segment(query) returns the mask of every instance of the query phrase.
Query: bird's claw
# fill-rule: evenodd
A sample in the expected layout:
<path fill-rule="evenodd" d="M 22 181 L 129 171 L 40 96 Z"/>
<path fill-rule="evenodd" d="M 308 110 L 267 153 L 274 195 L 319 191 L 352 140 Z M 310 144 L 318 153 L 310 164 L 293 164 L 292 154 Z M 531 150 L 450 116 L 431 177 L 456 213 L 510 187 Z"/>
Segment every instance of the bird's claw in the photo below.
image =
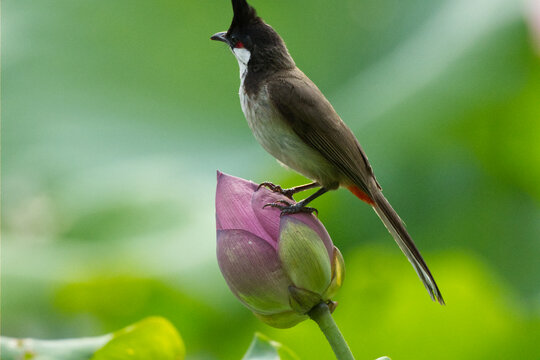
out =
<path fill-rule="evenodd" d="M 297 203 L 297 204 L 289 206 L 281 210 L 281 215 L 286 215 L 300 213 L 305 213 L 310 214 L 315 213 L 318 217 L 318 211 L 316 208 L 303 206 L 297 206 L 301 203 Z"/>
<path fill-rule="evenodd" d="M 283 189 L 280 185 L 276 185 L 270 182 L 264 182 L 260 184 L 259 185 L 257 189 L 258 191 L 261 187 L 265 187 L 267 188 L 273 192 L 279 193 L 291 199 L 292 201 L 294 192 L 292 189 Z"/>
<path fill-rule="evenodd" d="M 314 211 L 318 217 L 318 210 L 314 208 L 310 207 L 304 207 L 301 203 L 291 204 L 285 200 L 278 200 L 273 203 L 264 204 L 263 208 L 270 207 L 277 208 L 281 210 L 281 216 L 285 215 L 289 215 L 299 213 L 305 213 L 312 214 Z"/>
<path fill-rule="evenodd" d="M 277 208 L 283 211 L 285 209 L 294 205 L 285 200 L 278 200 L 274 202 L 266 204 L 263 207 L 263 209 L 267 207 L 270 207 Z"/>

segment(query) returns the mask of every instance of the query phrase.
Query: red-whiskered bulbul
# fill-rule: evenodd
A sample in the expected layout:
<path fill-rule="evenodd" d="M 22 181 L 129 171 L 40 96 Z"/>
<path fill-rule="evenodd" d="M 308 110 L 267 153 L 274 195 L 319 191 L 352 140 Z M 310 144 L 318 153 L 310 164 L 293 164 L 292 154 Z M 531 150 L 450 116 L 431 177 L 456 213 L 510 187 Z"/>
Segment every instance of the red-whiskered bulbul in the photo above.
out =
<path fill-rule="evenodd" d="M 317 87 L 295 64 L 284 42 L 274 29 L 263 21 L 245 0 L 232 0 L 234 16 L 229 31 L 215 34 L 210 38 L 228 44 L 239 63 L 241 83 L 239 93 L 242 110 L 255 137 L 262 146 L 281 163 L 311 179 L 313 183 L 286 190 L 268 183 L 266 185 L 291 197 L 294 193 L 311 188 L 320 187 L 317 192 L 294 205 L 285 206 L 271 204 L 281 208 L 284 214 L 314 209 L 304 207 L 311 201 L 329 190 L 345 187 L 362 200 L 372 206 L 416 271 L 429 293 L 432 299 L 444 304 L 443 298 L 431 273 L 400 218 L 383 195 L 367 157 L 353 133 L 341 119 L 329 102 Z"/>

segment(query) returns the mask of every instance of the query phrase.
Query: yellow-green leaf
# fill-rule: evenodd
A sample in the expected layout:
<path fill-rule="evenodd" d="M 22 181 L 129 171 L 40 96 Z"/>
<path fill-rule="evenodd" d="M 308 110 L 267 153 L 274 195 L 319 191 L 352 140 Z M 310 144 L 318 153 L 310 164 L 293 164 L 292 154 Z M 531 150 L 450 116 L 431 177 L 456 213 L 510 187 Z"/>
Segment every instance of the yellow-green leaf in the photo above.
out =
<path fill-rule="evenodd" d="M 151 317 L 123 329 L 115 333 L 113 339 L 102 348 L 95 353 L 91 360 L 145 360 L 149 359 L 172 360 L 183 360 L 185 356 L 185 348 L 182 340 L 179 334 L 172 324 L 166 319 L 158 317 Z"/>

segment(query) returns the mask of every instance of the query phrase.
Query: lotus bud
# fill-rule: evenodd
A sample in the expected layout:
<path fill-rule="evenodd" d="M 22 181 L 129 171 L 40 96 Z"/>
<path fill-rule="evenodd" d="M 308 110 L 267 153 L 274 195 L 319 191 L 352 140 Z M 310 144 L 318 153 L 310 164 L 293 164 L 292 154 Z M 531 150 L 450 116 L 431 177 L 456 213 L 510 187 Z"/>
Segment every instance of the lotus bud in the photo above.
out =
<path fill-rule="evenodd" d="M 344 274 L 344 262 L 339 250 L 335 247 L 322 223 L 312 214 L 301 213 L 281 216 L 280 209 L 263 206 L 281 200 L 292 201 L 280 193 L 271 191 L 252 182 L 218 172 L 216 199 L 217 256 L 220 269 L 229 287 L 235 296 L 261 320 L 274 327 L 283 328 L 291 327 L 309 317 L 305 314 L 322 301 L 333 304 L 331 298 L 342 285 Z"/>

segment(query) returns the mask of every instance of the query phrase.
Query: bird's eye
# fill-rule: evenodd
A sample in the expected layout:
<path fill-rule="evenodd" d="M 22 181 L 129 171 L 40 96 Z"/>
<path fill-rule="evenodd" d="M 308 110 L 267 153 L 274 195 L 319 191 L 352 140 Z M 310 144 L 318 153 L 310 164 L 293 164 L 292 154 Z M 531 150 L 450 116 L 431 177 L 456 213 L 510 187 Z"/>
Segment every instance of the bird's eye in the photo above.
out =
<path fill-rule="evenodd" d="M 241 42 L 238 36 L 234 35 L 230 37 L 230 43 L 231 43 L 233 48 L 238 48 L 238 49 L 246 47 L 242 41 Z"/>

